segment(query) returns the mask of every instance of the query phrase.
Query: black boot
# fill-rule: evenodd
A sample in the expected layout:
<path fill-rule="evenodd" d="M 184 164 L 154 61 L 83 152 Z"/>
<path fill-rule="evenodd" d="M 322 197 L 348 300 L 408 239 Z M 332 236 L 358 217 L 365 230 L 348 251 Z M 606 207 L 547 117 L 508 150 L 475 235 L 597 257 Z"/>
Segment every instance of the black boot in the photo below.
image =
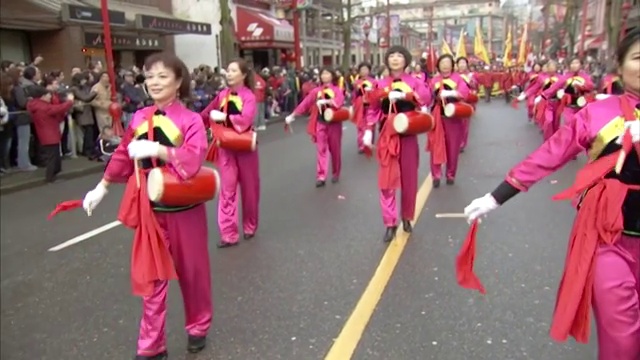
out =
<path fill-rule="evenodd" d="M 333 184 L 337 183 L 339 182 L 339 178 L 337 177 L 333 177 L 331 181 Z"/>
<path fill-rule="evenodd" d="M 434 179 L 433 182 L 433 188 L 439 188 L 440 186 L 440 181 L 441 183 L 440 179 Z"/>
<path fill-rule="evenodd" d="M 204 336 L 196 336 L 190 335 L 188 336 L 188 340 L 187 351 L 190 353 L 197 353 L 201 351 L 205 348 L 206 344 L 206 337 Z"/>
<path fill-rule="evenodd" d="M 455 181 L 454 179 L 450 178 L 446 180 L 446 184 L 449 185 L 454 185 Z"/>
<path fill-rule="evenodd" d="M 244 237 L 245 240 L 250 240 L 256 235 L 254 234 L 245 233 L 243 237 Z"/>
<path fill-rule="evenodd" d="M 403 220 L 402 223 L 404 232 L 408 233 L 412 233 L 413 228 L 412 227 L 411 222 L 408 220 Z"/>
<path fill-rule="evenodd" d="M 224 248 L 233 247 L 238 245 L 238 242 L 231 242 L 219 241 L 216 246 L 219 248 Z"/>
<path fill-rule="evenodd" d="M 149 356 L 137 355 L 134 360 L 166 360 L 168 359 L 168 355 L 167 351 L 165 351 L 158 354 L 151 356 Z"/>
<path fill-rule="evenodd" d="M 316 181 L 316 185 L 315 183 L 316 188 L 324 187 L 326 183 L 324 180 L 320 180 Z"/>
<path fill-rule="evenodd" d="M 387 228 L 383 238 L 383 242 L 387 243 L 392 241 L 395 237 L 397 228 L 397 226 L 396 226 L 387 227 Z"/>

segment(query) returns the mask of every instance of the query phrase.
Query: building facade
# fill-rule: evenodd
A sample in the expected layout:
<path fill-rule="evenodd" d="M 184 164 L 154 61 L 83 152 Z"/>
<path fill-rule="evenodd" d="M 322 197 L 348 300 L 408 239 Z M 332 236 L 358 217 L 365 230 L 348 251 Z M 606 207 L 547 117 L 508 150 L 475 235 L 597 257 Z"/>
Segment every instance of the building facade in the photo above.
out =
<path fill-rule="evenodd" d="M 0 58 L 5 60 L 30 62 L 35 56 L 40 55 L 45 59 L 41 66 L 44 71 L 58 69 L 68 72 L 72 67 L 86 67 L 89 63 L 98 61 L 105 62 L 104 41 L 100 0 L 24 0 L 3 2 L 0 14 Z M 165 50 L 174 51 L 174 35 L 195 34 L 201 36 L 208 36 L 212 34 L 211 24 L 207 23 L 181 20 L 173 15 L 171 0 L 134 0 L 118 1 L 110 0 L 109 5 L 109 19 L 112 29 L 112 41 L 116 66 L 129 67 L 135 65 L 141 66 L 148 55 L 154 52 Z"/>
<path fill-rule="evenodd" d="M 198 23 L 209 24 L 211 29 L 211 34 L 184 34 L 174 36 L 174 45 L 176 54 L 185 61 L 186 65 L 191 69 L 203 65 L 207 65 L 213 68 L 220 66 L 221 61 L 220 44 L 220 33 L 221 29 L 220 20 L 220 6 L 219 0 L 172 0 L 172 11 L 174 16 L 180 19 L 191 22 Z"/>

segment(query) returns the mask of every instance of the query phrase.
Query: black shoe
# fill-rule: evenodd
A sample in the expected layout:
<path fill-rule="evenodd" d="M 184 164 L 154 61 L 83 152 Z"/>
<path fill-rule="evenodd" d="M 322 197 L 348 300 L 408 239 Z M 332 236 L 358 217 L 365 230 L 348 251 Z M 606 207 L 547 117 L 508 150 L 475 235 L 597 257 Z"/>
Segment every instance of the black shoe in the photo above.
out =
<path fill-rule="evenodd" d="M 250 240 L 256 235 L 254 234 L 253 234 L 245 233 L 243 237 L 246 240 Z"/>
<path fill-rule="evenodd" d="M 433 188 L 438 188 L 440 187 L 440 183 L 441 183 L 440 179 L 434 179 L 433 182 Z"/>
<path fill-rule="evenodd" d="M 168 359 L 168 355 L 167 351 L 165 351 L 158 354 L 152 356 L 148 356 L 138 355 L 133 359 L 135 360 L 166 360 Z"/>
<path fill-rule="evenodd" d="M 455 181 L 454 179 L 447 179 L 446 182 L 447 185 L 454 185 Z"/>
<path fill-rule="evenodd" d="M 403 220 L 402 223 L 404 232 L 408 233 L 412 233 L 413 228 L 412 227 L 411 222 L 408 220 Z"/>
<path fill-rule="evenodd" d="M 397 226 L 396 226 L 387 227 L 387 228 L 383 238 L 383 242 L 386 243 L 391 242 L 395 237 L 397 229 Z"/>
<path fill-rule="evenodd" d="M 333 177 L 331 181 L 333 184 L 337 183 L 339 182 L 339 178 L 337 177 Z"/>
<path fill-rule="evenodd" d="M 323 180 L 320 180 L 316 181 L 316 185 L 315 183 L 316 188 L 324 187 L 326 184 L 327 183 Z"/>
<path fill-rule="evenodd" d="M 221 241 L 217 243 L 217 247 L 220 248 L 226 248 L 236 246 L 238 245 L 238 242 L 227 242 Z"/>
<path fill-rule="evenodd" d="M 464 153 L 465 152 L 465 148 L 461 148 L 460 151 L 460 153 Z"/>
<path fill-rule="evenodd" d="M 358 154 L 364 154 L 364 149 L 359 149 L 358 152 Z"/>
<path fill-rule="evenodd" d="M 190 353 L 197 353 L 201 351 L 205 348 L 206 344 L 206 336 L 196 336 L 190 335 L 188 336 L 188 340 L 187 351 Z"/>

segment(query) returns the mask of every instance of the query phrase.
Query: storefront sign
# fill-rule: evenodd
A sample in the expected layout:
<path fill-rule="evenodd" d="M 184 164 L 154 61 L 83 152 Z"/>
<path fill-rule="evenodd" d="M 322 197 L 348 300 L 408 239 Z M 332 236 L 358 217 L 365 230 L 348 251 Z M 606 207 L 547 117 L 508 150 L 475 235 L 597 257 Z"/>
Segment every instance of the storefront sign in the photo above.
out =
<path fill-rule="evenodd" d="M 208 35 L 212 34 L 211 24 L 179 20 L 179 19 L 164 18 L 160 17 L 144 15 L 136 15 L 136 27 L 140 29 L 149 30 L 156 30 L 179 34 L 187 34 Z"/>
<path fill-rule="evenodd" d="M 112 47 L 117 50 L 160 50 L 164 48 L 164 38 L 153 36 L 141 36 L 119 35 L 112 35 Z M 100 33 L 84 33 L 84 44 L 86 47 L 97 48 L 104 48 L 104 36 Z"/>
<path fill-rule="evenodd" d="M 101 10 L 98 8 L 86 6 L 82 6 L 67 4 L 62 4 L 62 9 L 61 9 L 63 21 L 93 24 L 102 24 L 102 17 Z M 125 14 L 124 12 L 109 10 L 109 20 L 111 25 L 116 26 L 126 26 L 126 21 Z"/>

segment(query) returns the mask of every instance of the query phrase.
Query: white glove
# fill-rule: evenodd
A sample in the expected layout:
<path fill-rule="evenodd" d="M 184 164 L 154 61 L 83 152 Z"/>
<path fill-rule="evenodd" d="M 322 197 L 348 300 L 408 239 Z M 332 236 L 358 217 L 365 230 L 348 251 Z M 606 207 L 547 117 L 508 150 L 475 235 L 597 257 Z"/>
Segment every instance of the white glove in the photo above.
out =
<path fill-rule="evenodd" d="M 406 94 L 402 92 L 398 91 L 391 91 L 388 96 L 388 98 L 391 102 L 395 102 L 395 101 L 404 99 L 406 98 Z"/>
<path fill-rule="evenodd" d="M 290 124 L 295 121 L 295 115 L 293 114 L 291 114 L 286 117 L 285 118 L 285 122 L 286 124 Z"/>
<path fill-rule="evenodd" d="M 327 105 L 331 103 L 331 100 L 327 99 L 321 99 L 316 101 L 316 105 L 320 106 L 323 105 Z"/>
<path fill-rule="evenodd" d="M 583 79 L 579 78 L 574 78 L 572 81 L 572 85 L 576 85 L 582 87 L 584 87 L 585 83 Z"/>
<path fill-rule="evenodd" d="M 160 148 L 160 143 L 147 140 L 136 140 L 129 143 L 128 148 L 128 153 L 130 158 L 135 160 L 158 157 L 158 153 Z"/>
<path fill-rule="evenodd" d="M 557 91 L 556 95 L 558 99 L 562 99 L 564 97 L 565 93 L 566 92 L 562 89 L 561 89 Z"/>
<path fill-rule="evenodd" d="M 370 148 L 374 145 L 372 143 L 373 139 L 373 135 L 371 130 L 365 130 L 365 132 L 362 139 L 365 146 Z"/>
<path fill-rule="evenodd" d="M 534 100 L 534 105 L 536 105 L 542 100 L 542 96 L 541 95 L 537 96 Z"/>
<path fill-rule="evenodd" d="M 212 110 L 209 115 L 210 115 L 210 119 L 216 122 L 224 122 L 227 118 L 227 114 L 218 110 Z"/>
<path fill-rule="evenodd" d="M 451 98 L 458 97 L 458 92 L 455 90 L 441 90 L 439 94 L 440 98 Z"/>
<path fill-rule="evenodd" d="M 517 98 L 518 101 L 521 102 L 525 100 L 526 100 L 526 93 L 521 93 Z"/>
<path fill-rule="evenodd" d="M 372 87 L 368 87 L 364 88 L 365 93 L 366 92 L 369 92 L 373 90 Z"/>
<path fill-rule="evenodd" d="M 623 140 L 624 134 L 627 130 L 627 128 L 630 132 L 632 139 L 632 143 L 639 143 L 640 141 L 640 120 L 636 120 L 634 121 L 626 121 L 625 124 L 625 132 L 624 132 L 616 139 L 616 143 L 620 145 L 620 143 L 621 145 Z"/>
<path fill-rule="evenodd" d="M 431 113 L 430 112 L 428 107 L 427 106 L 423 106 L 420 108 L 420 112 L 427 114 Z"/>
<path fill-rule="evenodd" d="M 464 209 L 464 213 L 467 218 L 467 221 L 470 223 L 474 221 L 482 216 L 486 216 L 490 211 L 497 209 L 499 205 L 490 193 L 484 196 L 474 200 Z"/>
<path fill-rule="evenodd" d="M 100 182 L 94 189 L 88 192 L 85 196 L 83 200 L 83 208 L 87 213 L 90 216 L 92 212 L 102 200 L 108 192 L 106 187 Z"/>
<path fill-rule="evenodd" d="M 603 100 L 608 98 L 612 95 L 607 94 L 603 94 L 599 93 L 600 94 L 596 94 L 595 99 L 598 100 Z"/>

